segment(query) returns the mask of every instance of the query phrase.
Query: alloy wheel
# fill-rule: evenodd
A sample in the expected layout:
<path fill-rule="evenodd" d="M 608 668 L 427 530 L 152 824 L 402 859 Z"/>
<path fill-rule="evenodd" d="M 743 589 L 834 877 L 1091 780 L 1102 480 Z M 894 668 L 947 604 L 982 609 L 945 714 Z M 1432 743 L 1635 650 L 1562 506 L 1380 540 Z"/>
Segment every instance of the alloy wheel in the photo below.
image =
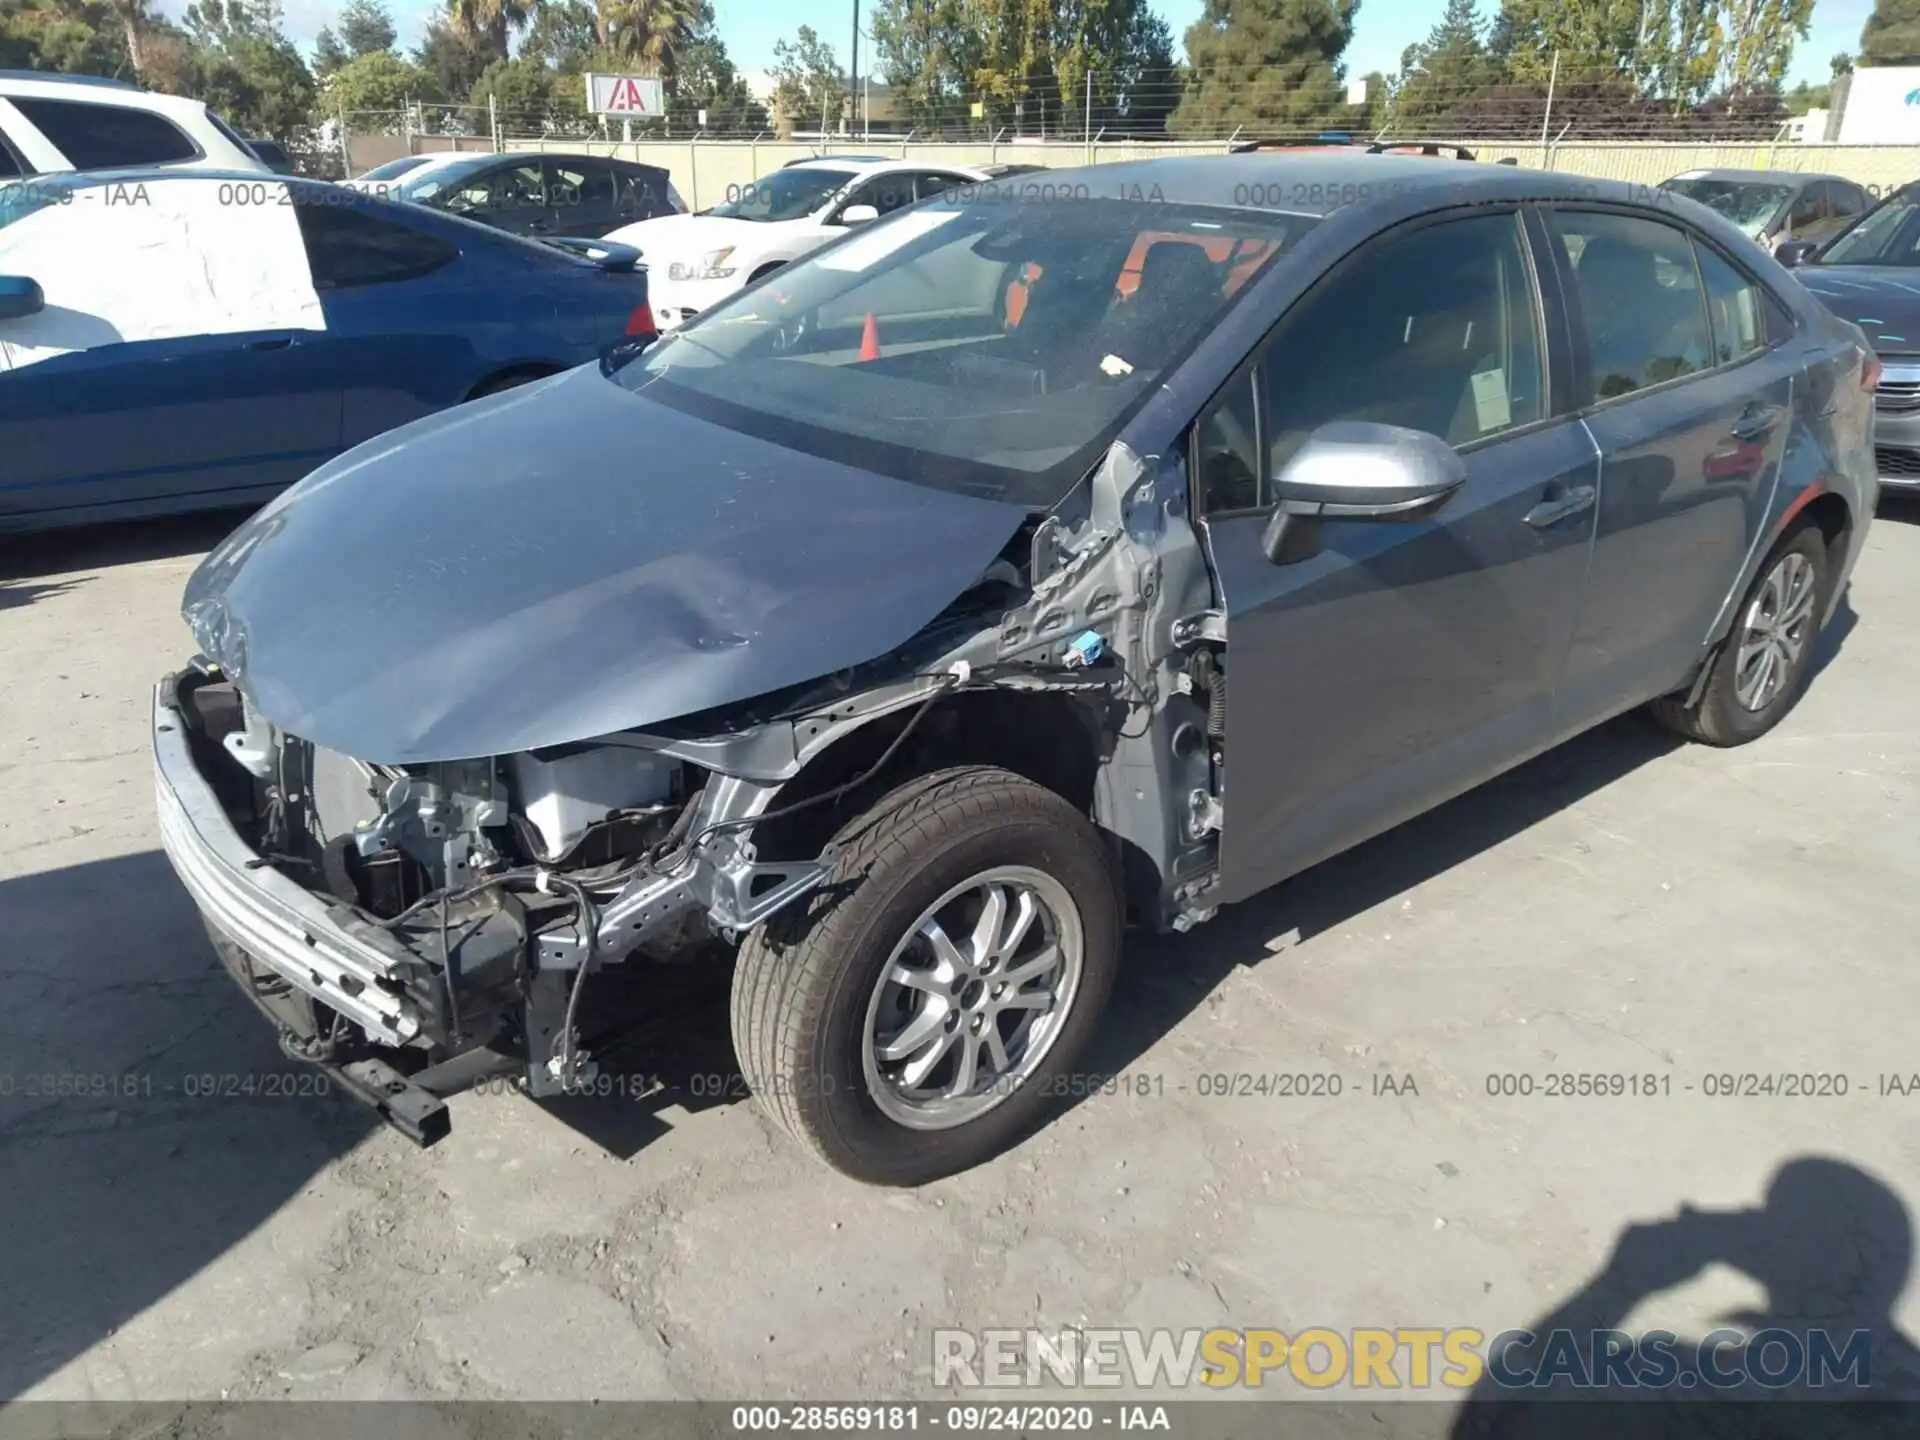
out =
<path fill-rule="evenodd" d="M 1790 550 L 1774 565 L 1749 603 L 1737 645 L 1734 676 L 1735 696 L 1743 707 L 1752 712 L 1761 711 L 1774 702 L 1793 679 L 1814 631 L 1815 567 L 1804 555 Z"/>
<path fill-rule="evenodd" d="M 1081 980 L 1085 941 L 1079 913 L 1065 887 L 1039 870 L 1009 865 L 981 873 L 952 888 L 924 910 L 888 958 L 870 1000 L 862 1033 L 862 1062 L 869 1093 L 882 1112 L 902 1126 L 921 1130 L 944 1130 L 973 1121 L 1016 1092 L 1039 1068 L 1070 1012 Z"/>

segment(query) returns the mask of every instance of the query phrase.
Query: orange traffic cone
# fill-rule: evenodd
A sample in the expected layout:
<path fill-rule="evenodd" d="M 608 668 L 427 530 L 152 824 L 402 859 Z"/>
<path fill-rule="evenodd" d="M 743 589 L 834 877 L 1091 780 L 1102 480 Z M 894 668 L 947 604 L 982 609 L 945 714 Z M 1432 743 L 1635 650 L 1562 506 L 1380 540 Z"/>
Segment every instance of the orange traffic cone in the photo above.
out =
<path fill-rule="evenodd" d="M 873 313 L 869 312 L 865 318 L 859 360 L 863 362 L 878 360 L 881 354 L 876 320 Z"/>

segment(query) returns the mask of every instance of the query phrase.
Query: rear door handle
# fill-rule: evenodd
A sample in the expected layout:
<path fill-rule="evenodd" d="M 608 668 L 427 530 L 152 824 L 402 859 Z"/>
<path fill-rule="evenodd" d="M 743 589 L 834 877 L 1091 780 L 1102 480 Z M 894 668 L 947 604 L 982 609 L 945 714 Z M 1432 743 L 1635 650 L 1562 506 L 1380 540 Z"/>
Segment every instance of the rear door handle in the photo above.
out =
<path fill-rule="evenodd" d="M 289 333 L 258 338 L 246 343 L 244 348 L 249 352 L 272 351 L 287 348 L 292 344 L 292 337 Z"/>
<path fill-rule="evenodd" d="M 1783 409 L 1777 406 L 1756 404 L 1748 407 L 1732 427 L 1729 432 L 1734 439 L 1751 442 L 1758 440 L 1770 433 L 1783 417 Z"/>
<path fill-rule="evenodd" d="M 1536 528 L 1544 528 L 1593 507 L 1596 497 L 1596 488 L 1582 484 L 1550 496 L 1534 506 L 1524 517 L 1526 523 Z"/>

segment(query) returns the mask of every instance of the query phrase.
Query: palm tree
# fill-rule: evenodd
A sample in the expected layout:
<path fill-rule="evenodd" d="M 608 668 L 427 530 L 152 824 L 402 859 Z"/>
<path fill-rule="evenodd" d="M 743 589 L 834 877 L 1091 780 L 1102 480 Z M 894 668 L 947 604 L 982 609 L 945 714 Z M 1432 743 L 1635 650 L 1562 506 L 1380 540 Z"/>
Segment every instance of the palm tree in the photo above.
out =
<path fill-rule="evenodd" d="M 145 42 L 152 19 L 148 11 L 146 0 L 111 0 L 113 10 L 123 28 L 129 60 L 136 74 L 144 80 L 147 63 Z"/>
<path fill-rule="evenodd" d="M 596 0 L 597 26 L 602 44 L 611 57 L 623 63 L 639 63 L 656 69 L 668 61 L 697 23 L 700 8 L 698 0 Z"/>
<path fill-rule="evenodd" d="M 497 59 L 509 58 L 509 37 L 529 21 L 533 0 L 448 0 L 448 17 L 453 30 L 465 38 L 481 41 Z"/>

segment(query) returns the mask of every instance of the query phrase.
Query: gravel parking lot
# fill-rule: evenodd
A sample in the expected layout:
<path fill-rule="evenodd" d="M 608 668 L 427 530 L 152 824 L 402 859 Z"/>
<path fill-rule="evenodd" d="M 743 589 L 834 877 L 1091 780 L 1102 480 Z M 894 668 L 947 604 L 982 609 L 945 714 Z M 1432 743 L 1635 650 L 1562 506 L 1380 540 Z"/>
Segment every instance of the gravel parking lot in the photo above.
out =
<path fill-rule="evenodd" d="M 1920 1073 L 1915 896 L 1920 775 L 1920 511 L 1892 507 L 1878 520 L 1808 698 L 1773 736 L 1740 751 L 1685 747 L 1629 716 L 1185 936 L 1133 942 L 1098 1060 L 1118 1081 L 999 1162 L 917 1192 L 867 1190 L 810 1163 L 741 1099 L 725 1033 L 724 975 L 679 980 L 621 1059 L 666 1089 L 541 1106 L 498 1092 L 457 1098 L 451 1139 L 422 1153 L 341 1098 L 317 1098 L 219 967 L 155 840 L 146 729 L 151 682 L 188 652 L 178 590 L 227 519 L 59 537 L 0 549 L 0 1128 L 0 1232 L 7 1240 L 0 1394 L 46 1398 L 893 1397 L 929 1391 L 935 1326 L 1521 1326 L 1568 1305 L 1594 1322 L 1700 1333 L 1732 1311 L 1793 1323 L 1920 1334 L 1920 1304 L 1903 1287 L 1920 1172 L 1920 1097 L 1883 1094 L 1884 1076 Z M 1734 1245 L 1711 1223 L 1658 1231 L 1656 1265 L 1605 1270 L 1625 1227 L 1671 1218 L 1681 1206 L 1758 1209 Z M 1549 1098 L 1549 1074 L 1667 1076 L 1648 1096 Z M 1833 1076 L 1816 1098 L 1709 1093 L 1781 1072 Z M 1324 1076 L 1311 1098 L 1219 1093 L 1235 1074 Z"/>

